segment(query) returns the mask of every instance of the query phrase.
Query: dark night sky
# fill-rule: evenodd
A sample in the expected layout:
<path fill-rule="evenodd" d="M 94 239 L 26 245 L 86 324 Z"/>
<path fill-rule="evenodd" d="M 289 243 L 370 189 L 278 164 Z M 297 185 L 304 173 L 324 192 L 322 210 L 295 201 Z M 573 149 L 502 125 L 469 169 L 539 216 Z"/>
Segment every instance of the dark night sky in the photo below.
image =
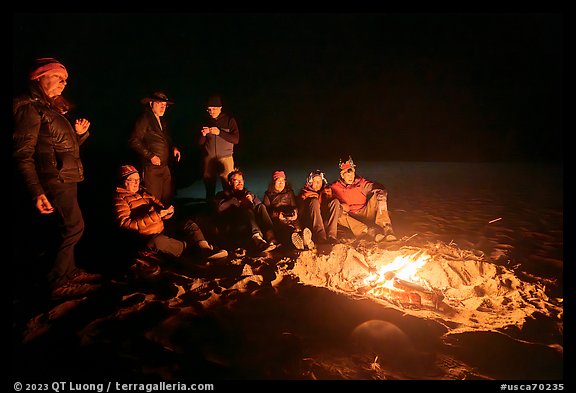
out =
<path fill-rule="evenodd" d="M 320 157 L 331 159 L 349 154 L 365 160 L 470 161 L 519 160 L 542 161 L 562 161 L 563 14 L 345 14 L 243 14 L 121 14 L 13 14 L 13 69 L 15 94 L 21 90 L 29 62 L 36 57 L 57 57 L 67 66 L 71 77 L 64 94 L 77 104 L 76 114 L 91 119 L 92 143 L 88 154 L 122 160 L 132 121 L 140 110 L 138 100 L 154 89 L 163 89 L 177 102 L 167 113 L 175 138 L 189 158 L 200 155 L 194 143 L 206 96 L 214 90 L 222 94 L 225 108 L 235 115 L 240 125 L 241 141 L 237 151 L 239 161 Z"/>

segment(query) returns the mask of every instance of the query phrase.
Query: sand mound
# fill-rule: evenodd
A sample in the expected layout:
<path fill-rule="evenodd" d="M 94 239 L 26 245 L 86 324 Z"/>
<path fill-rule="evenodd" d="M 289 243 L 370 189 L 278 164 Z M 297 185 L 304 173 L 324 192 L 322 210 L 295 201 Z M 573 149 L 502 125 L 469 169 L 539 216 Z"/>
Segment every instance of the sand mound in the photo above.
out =
<path fill-rule="evenodd" d="M 405 246 L 395 250 L 338 244 L 329 254 L 322 255 L 310 251 L 301 253 L 290 273 L 298 278 L 303 284 L 326 288 L 354 297 L 367 298 L 417 317 L 433 319 L 442 323 L 449 329 L 447 334 L 481 330 L 494 331 L 514 326 L 521 329 L 527 319 L 538 313 L 561 320 L 563 316 L 562 299 L 550 299 L 546 294 L 546 286 L 536 278 L 530 282 L 522 281 L 511 269 L 489 262 L 482 252 L 463 250 L 449 244 L 439 242 L 420 247 Z"/>

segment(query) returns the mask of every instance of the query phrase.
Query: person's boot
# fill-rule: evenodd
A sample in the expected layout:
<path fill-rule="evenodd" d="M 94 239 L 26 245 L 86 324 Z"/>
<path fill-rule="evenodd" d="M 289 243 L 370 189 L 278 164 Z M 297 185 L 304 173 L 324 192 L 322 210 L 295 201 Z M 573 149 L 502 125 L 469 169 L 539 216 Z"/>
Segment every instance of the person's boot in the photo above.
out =
<path fill-rule="evenodd" d="M 76 270 L 73 274 L 70 279 L 71 282 L 76 283 L 92 283 L 100 281 L 103 279 L 103 275 L 96 273 L 90 273 L 82 269 L 76 269 Z"/>
<path fill-rule="evenodd" d="M 51 296 L 53 300 L 57 300 L 69 298 L 73 298 L 82 297 L 98 290 L 101 288 L 101 284 L 85 283 L 77 283 L 70 281 L 53 288 L 51 291 Z"/>
<path fill-rule="evenodd" d="M 214 245 L 209 245 L 206 247 L 201 247 L 200 250 L 200 254 L 203 260 L 213 260 L 227 258 L 228 254 L 227 250 L 223 249 L 219 249 L 213 246 Z"/>
<path fill-rule="evenodd" d="M 293 232 L 291 236 L 292 243 L 297 250 L 304 250 L 304 242 L 303 238 L 299 232 Z"/>
<path fill-rule="evenodd" d="M 160 277 L 161 271 L 162 271 L 160 265 L 148 259 L 136 258 L 134 262 L 130 267 L 126 276 L 130 279 L 147 281 L 148 280 L 152 280 Z"/>
<path fill-rule="evenodd" d="M 280 244 L 277 240 L 273 231 L 272 229 L 266 231 L 265 239 L 269 244 L 274 246 L 274 248 L 276 248 L 280 246 Z"/>
<path fill-rule="evenodd" d="M 369 227 L 367 230 L 366 235 L 369 239 L 374 241 L 378 243 L 384 240 L 385 239 L 385 235 L 378 230 L 379 229 L 373 227 Z"/>
<path fill-rule="evenodd" d="M 310 229 L 309 228 L 305 228 L 302 232 L 302 236 L 304 245 L 308 250 L 311 250 L 315 249 L 315 244 L 313 240 L 312 239 L 312 233 Z"/>
<path fill-rule="evenodd" d="M 397 239 L 397 237 L 395 235 L 391 225 L 390 224 L 386 224 L 383 229 L 383 231 L 384 237 L 386 241 L 396 241 Z"/>
<path fill-rule="evenodd" d="M 260 233 L 256 233 L 252 235 L 252 240 L 257 250 L 261 252 L 268 252 L 274 250 L 277 246 L 276 244 L 267 242 L 267 241 L 263 239 L 262 235 Z"/>

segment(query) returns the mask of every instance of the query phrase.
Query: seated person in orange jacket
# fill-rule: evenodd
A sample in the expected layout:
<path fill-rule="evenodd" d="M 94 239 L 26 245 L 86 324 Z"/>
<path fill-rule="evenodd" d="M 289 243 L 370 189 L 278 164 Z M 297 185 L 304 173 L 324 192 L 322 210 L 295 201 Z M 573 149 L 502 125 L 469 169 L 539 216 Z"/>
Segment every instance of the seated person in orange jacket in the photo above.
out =
<path fill-rule="evenodd" d="M 228 254 L 226 250 L 219 250 L 207 242 L 199 226 L 192 220 L 188 219 L 181 229 L 182 233 L 182 240 L 165 234 L 165 226 L 164 221 L 174 216 L 174 206 L 165 207 L 159 200 L 140 186 L 140 176 L 136 168 L 131 165 L 123 165 L 120 169 L 120 177 L 121 183 L 116 189 L 114 196 L 114 208 L 115 220 L 118 226 L 132 241 L 138 252 L 143 253 L 151 252 L 163 254 L 177 258 L 181 256 L 191 247 L 196 246 L 202 257 L 206 259 L 225 258 Z"/>

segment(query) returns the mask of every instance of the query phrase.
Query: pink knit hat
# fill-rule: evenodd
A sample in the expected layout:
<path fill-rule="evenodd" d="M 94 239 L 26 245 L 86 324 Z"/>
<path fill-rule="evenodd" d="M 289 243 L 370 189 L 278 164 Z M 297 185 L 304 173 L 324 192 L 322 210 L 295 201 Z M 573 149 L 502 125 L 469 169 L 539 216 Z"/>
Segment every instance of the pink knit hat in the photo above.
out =
<path fill-rule="evenodd" d="M 138 171 L 134 166 L 130 165 L 122 165 L 119 171 L 120 179 L 125 179 L 132 174 L 137 173 L 138 173 Z"/>
<path fill-rule="evenodd" d="M 34 64 L 31 71 L 29 75 L 29 80 L 35 80 L 53 71 L 64 71 L 67 79 L 68 74 L 66 69 L 64 65 L 57 60 L 53 58 L 40 58 L 35 60 Z"/>

